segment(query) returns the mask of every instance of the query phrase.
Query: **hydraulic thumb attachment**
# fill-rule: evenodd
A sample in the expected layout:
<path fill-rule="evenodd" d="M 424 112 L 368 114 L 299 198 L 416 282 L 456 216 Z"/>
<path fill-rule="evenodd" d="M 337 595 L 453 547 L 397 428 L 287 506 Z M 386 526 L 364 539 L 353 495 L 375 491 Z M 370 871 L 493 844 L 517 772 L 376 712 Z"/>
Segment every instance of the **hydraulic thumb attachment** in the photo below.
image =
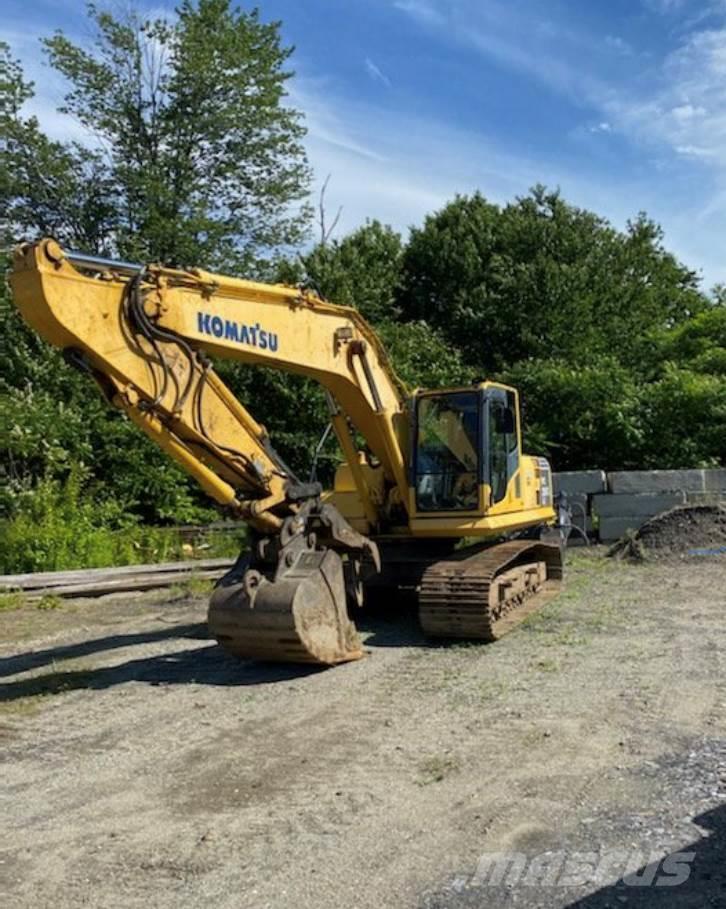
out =
<path fill-rule="evenodd" d="M 234 568 L 219 582 L 210 602 L 208 620 L 210 630 L 225 650 L 240 657 L 262 660 L 330 665 L 360 658 L 363 654 L 360 639 L 347 611 L 347 601 L 362 605 L 362 585 L 369 575 L 380 570 L 379 552 L 374 543 L 354 530 L 334 507 L 315 499 L 306 501 L 295 515 L 285 519 L 278 534 L 256 537 L 249 554 L 241 556 Z"/>

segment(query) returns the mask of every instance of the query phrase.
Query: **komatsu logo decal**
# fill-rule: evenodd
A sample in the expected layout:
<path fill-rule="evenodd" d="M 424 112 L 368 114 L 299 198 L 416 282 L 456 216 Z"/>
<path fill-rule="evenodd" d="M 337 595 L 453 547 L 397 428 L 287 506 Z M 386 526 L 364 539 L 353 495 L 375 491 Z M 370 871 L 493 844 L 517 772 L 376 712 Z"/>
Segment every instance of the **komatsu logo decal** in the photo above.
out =
<path fill-rule="evenodd" d="M 278 348 L 278 334 L 262 329 L 259 323 L 250 325 L 222 318 L 218 316 L 198 311 L 198 331 L 216 338 L 228 340 L 265 350 L 276 352 Z"/>

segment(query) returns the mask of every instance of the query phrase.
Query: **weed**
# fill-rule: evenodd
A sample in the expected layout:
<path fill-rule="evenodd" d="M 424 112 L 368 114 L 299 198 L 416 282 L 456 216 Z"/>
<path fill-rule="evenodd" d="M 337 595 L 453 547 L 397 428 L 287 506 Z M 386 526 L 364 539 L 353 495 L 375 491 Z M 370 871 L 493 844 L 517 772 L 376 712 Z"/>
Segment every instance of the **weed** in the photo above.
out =
<path fill-rule="evenodd" d="M 537 633 L 549 632 L 559 621 L 559 610 L 554 602 L 525 617 L 522 623 L 521 627 L 529 631 Z"/>
<path fill-rule="evenodd" d="M 457 771 L 460 767 L 460 763 L 458 759 L 451 755 L 445 755 L 441 756 L 432 756 L 421 761 L 417 767 L 419 775 L 417 782 L 422 786 L 442 781 L 453 772 Z"/>
<path fill-rule="evenodd" d="M 565 628 L 554 637 L 552 643 L 554 644 L 566 646 L 576 646 L 588 644 L 589 640 L 586 636 L 578 634 L 573 626 L 568 628 Z"/>
<path fill-rule="evenodd" d="M 553 673 L 559 671 L 560 665 L 556 660 L 549 658 L 541 658 L 534 663 L 533 665 L 535 669 L 542 672 Z"/>
<path fill-rule="evenodd" d="M 146 563 L 182 559 L 190 548 L 176 528 L 141 526 L 138 516 L 130 514 L 124 502 L 100 497 L 96 488 L 84 486 L 84 474 L 82 468 L 74 468 L 64 483 L 56 480 L 43 480 L 23 495 L 9 514 L 0 521 L 0 573 L 11 573 L 60 570 Z M 209 558 L 238 555 L 245 532 L 241 526 L 239 534 L 211 530 L 200 533 L 199 547 Z"/>
<path fill-rule="evenodd" d="M 509 692 L 509 688 L 507 684 L 500 680 L 484 679 L 478 687 L 478 699 L 482 702 L 487 703 L 499 698 Z"/>
<path fill-rule="evenodd" d="M 39 599 L 35 606 L 38 610 L 52 610 L 60 608 L 62 605 L 62 600 L 57 596 L 50 594 L 46 594 Z"/>
<path fill-rule="evenodd" d="M 26 603 L 25 595 L 20 591 L 13 591 L 9 592 L 0 593 L 0 611 L 13 610 L 22 608 Z"/>
<path fill-rule="evenodd" d="M 34 715 L 40 707 L 39 699 L 30 696 L 8 701 L 0 702 L 0 716 L 4 718 L 30 716 Z"/>
<path fill-rule="evenodd" d="M 94 671 L 91 667 L 80 665 L 73 668 L 58 669 L 54 661 L 51 665 L 51 671 L 40 675 L 29 678 L 17 683 L 15 687 L 22 690 L 21 700 L 28 698 L 42 698 L 89 687 L 94 677 Z"/>
<path fill-rule="evenodd" d="M 170 589 L 170 599 L 178 599 L 197 598 L 207 596 L 210 594 L 214 586 L 212 581 L 198 577 L 193 574 L 187 578 L 173 585 Z"/>

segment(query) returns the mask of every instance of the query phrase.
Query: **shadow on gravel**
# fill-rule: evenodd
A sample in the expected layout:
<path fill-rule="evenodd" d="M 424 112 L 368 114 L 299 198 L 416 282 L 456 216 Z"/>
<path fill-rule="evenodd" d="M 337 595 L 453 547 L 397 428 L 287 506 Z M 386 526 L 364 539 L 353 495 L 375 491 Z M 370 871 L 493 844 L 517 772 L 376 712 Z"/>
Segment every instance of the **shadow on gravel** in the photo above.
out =
<path fill-rule="evenodd" d="M 622 880 L 567 905 L 564 909 L 614 909 L 621 906 L 651 909 L 703 909 L 707 907 L 726 907 L 726 805 L 722 805 L 695 818 L 695 823 L 708 831 L 708 835 L 653 864 L 641 868 L 632 876 L 642 882 L 641 886 L 626 885 Z M 688 873 L 687 880 L 676 883 L 679 875 Z"/>
<path fill-rule="evenodd" d="M 505 862 L 496 882 L 475 883 L 462 889 L 451 888 L 429 896 L 420 903 L 421 909 L 544 909 L 686 909 L 724 909 L 726 905 L 726 804 L 693 818 L 707 833 L 703 837 L 647 865 L 629 871 L 623 877 L 590 894 L 573 899 L 575 887 L 545 880 L 549 872 L 546 862 L 538 871 L 536 863 L 522 866 L 522 872 L 518 872 L 516 862 L 506 863 L 515 853 L 499 853 Z M 618 865 L 629 856 L 629 848 L 606 849 L 604 854 L 613 853 Z M 586 849 L 571 855 L 576 867 L 578 853 L 586 862 L 591 855 L 596 862 L 599 854 L 596 849 Z M 514 882 L 503 878 L 516 871 Z M 555 865 L 556 877 L 563 866 Z M 581 893 L 586 885 L 580 884 L 576 889 Z M 557 856 L 559 851 L 541 854 Z"/>
<path fill-rule="evenodd" d="M 243 686 L 289 681 L 322 671 L 321 667 L 263 663 L 237 660 L 224 653 L 218 645 L 200 647 L 131 660 L 114 666 L 85 669 L 56 670 L 41 675 L 0 684 L 0 702 L 82 689 L 99 690 L 134 681 L 154 685 L 198 684 L 202 685 Z"/>
<path fill-rule="evenodd" d="M 206 623 L 192 623 L 134 633 L 116 634 L 0 658 L 0 679 L 51 666 L 52 671 L 28 678 L 14 679 L 0 684 L 0 702 L 81 689 L 103 689 L 133 681 L 156 685 L 189 683 L 232 686 L 246 686 L 288 681 L 325 671 L 324 667 L 256 662 L 234 659 L 217 646 L 195 646 L 168 653 L 127 660 L 117 665 L 75 669 L 58 667 L 63 661 L 98 655 L 121 649 L 182 638 L 210 641 Z M 353 617 L 364 638 L 364 647 L 374 649 L 381 647 L 444 647 L 447 643 L 426 641 L 419 624 L 415 605 L 405 599 L 401 602 L 375 604 L 355 613 Z"/>
<path fill-rule="evenodd" d="M 365 636 L 365 646 L 380 647 L 403 647 L 408 646 L 425 647 L 431 645 L 424 636 L 418 620 L 416 601 L 404 591 L 371 600 L 363 609 L 352 611 L 351 616 L 361 634 Z M 391 597 L 396 597 L 392 603 Z"/>
<path fill-rule="evenodd" d="M 195 623 L 184 625 L 173 625 L 159 629 L 133 633 L 112 635 L 83 641 L 68 645 L 62 645 L 37 651 L 32 651 L 0 659 L 0 677 L 6 677 L 54 663 L 56 661 L 76 658 L 136 645 L 156 642 L 172 638 L 183 637 L 206 639 L 208 635 L 206 623 Z"/>

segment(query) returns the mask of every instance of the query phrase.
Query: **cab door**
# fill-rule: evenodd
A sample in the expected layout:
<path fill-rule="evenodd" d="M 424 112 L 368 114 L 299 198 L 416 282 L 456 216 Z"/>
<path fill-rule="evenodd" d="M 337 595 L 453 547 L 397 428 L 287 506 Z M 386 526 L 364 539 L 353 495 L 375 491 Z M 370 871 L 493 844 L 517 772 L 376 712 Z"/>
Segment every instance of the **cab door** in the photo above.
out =
<path fill-rule="evenodd" d="M 490 387 L 485 391 L 483 407 L 484 445 L 484 478 L 489 490 L 488 511 L 501 513 L 517 509 L 521 495 L 519 472 L 520 462 L 520 449 L 517 401 L 515 391 L 498 387 Z"/>
<path fill-rule="evenodd" d="M 481 512 L 480 506 L 481 460 L 481 394 L 478 388 L 438 393 L 424 393 L 417 398 L 414 436 L 415 440 L 412 484 L 414 488 L 415 512 L 421 515 L 435 513 Z"/>

